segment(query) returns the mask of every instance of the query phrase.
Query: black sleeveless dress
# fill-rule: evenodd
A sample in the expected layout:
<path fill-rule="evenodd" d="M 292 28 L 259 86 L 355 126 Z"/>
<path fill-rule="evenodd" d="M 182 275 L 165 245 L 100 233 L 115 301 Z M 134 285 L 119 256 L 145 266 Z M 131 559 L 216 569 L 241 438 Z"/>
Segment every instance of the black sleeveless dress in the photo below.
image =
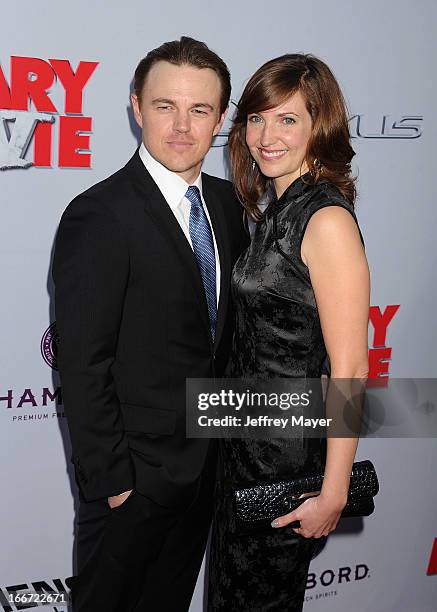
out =
<path fill-rule="evenodd" d="M 353 207 L 332 184 L 323 181 L 314 186 L 309 183 L 310 175 L 306 174 L 292 183 L 278 200 L 272 187 L 265 195 L 262 201 L 268 205 L 263 220 L 256 225 L 249 248 L 240 256 L 233 270 L 232 293 L 236 311 L 236 327 L 228 375 L 233 378 L 267 379 L 282 377 L 320 378 L 326 357 L 326 352 L 314 294 L 308 270 L 300 256 L 301 244 L 308 221 L 316 211 L 327 206 L 341 206 L 350 212 L 356 221 Z M 313 438 L 287 439 L 224 439 L 219 441 L 219 459 L 214 518 L 209 561 L 208 610 L 212 612 L 297 612 L 302 610 L 309 563 L 326 539 L 304 538 L 288 527 L 242 536 L 236 532 L 232 500 L 232 488 L 238 485 L 298 476 L 323 470 L 326 457 L 326 440 Z"/>

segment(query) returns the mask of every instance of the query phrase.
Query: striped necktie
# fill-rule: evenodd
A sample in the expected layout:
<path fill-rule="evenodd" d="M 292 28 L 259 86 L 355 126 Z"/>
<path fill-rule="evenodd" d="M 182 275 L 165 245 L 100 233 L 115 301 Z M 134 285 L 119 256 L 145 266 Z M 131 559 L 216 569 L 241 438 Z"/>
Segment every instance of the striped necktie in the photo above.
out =
<path fill-rule="evenodd" d="M 217 316 L 216 277 L 216 265 L 213 238 L 211 228 L 203 206 L 199 189 L 195 186 L 190 186 L 184 196 L 190 201 L 191 205 L 189 221 L 189 231 L 194 252 L 200 272 L 204 288 L 208 309 L 212 338 L 214 339 L 215 335 Z"/>

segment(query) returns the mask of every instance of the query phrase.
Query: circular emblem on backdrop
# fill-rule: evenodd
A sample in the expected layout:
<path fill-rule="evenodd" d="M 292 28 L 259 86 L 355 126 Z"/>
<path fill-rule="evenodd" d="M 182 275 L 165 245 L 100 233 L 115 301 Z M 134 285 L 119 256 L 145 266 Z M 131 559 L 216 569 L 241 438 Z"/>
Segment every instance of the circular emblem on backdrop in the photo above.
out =
<path fill-rule="evenodd" d="M 44 360 L 52 369 L 56 370 L 58 369 L 57 362 L 57 352 L 59 340 L 58 334 L 56 326 L 56 322 L 53 322 L 46 330 L 43 335 L 41 342 L 41 353 Z"/>

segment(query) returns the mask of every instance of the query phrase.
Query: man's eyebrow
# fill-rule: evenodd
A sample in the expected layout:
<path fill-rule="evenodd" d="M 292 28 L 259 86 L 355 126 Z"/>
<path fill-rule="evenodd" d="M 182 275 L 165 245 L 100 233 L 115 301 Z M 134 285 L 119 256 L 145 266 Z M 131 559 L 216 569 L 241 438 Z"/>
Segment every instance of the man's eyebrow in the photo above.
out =
<path fill-rule="evenodd" d="M 158 104 L 163 103 L 173 105 L 175 105 L 175 103 L 173 100 L 164 98 L 157 98 L 152 100 L 152 104 Z"/>
<path fill-rule="evenodd" d="M 165 98 L 157 98 L 152 100 L 152 104 L 168 104 L 174 106 L 176 106 L 176 102 L 173 100 Z M 210 104 L 205 102 L 197 102 L 199 103 L 195 103 L 190 107 L 195 108 L 206 108 L 212 111 L 214 111 L 214 107 Z"/>
<path fill-rule="evenodd" d="M 208 108 L 209 110 L 214 111 L 214 107 L 211 104 L 203 102 L 199 102 L 192 105 L 193 108 L 196 107 Z"/>

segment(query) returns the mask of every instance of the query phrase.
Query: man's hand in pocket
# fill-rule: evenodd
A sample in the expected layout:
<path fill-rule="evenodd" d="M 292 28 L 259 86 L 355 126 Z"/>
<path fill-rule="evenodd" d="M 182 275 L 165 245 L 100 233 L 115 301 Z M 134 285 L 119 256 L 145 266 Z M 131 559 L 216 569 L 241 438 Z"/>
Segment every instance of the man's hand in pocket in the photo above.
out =
<path fill-rule="evenodd" d="M 115 508 L 121 505 L 122 505 L 132 492 L 132 490 L 131 490 L 124 492 L 119 495 L 108 497 L 108 503 L 111 509 Z"/>

